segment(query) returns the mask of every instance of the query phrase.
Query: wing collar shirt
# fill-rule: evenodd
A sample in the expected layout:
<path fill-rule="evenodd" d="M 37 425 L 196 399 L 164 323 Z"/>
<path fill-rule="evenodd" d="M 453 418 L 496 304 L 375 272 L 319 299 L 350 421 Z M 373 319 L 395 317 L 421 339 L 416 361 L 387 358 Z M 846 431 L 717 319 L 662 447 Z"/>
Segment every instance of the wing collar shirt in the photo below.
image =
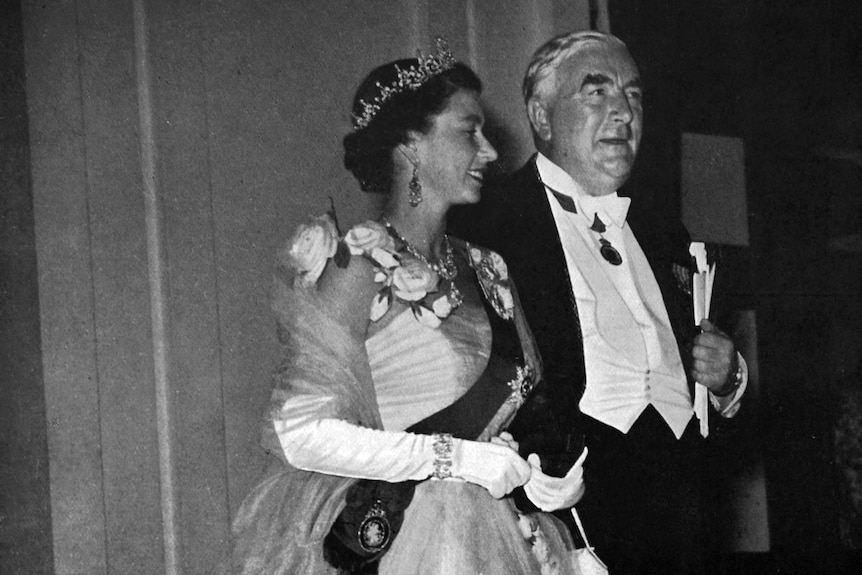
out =
<path fill-rule="evenodd" d="M 648 405 L 653 405 L 677 437 L 681 437 L 693 414 L 692 400 L 676 342 L 658 285 L 646 258 L 625 219 L 630 200 L 613 194 L 600 198 L 589 197 L 568 174 L 539 153 L 536 162 L 559 233 L 577 305 L 583 339 L 586 376 L 586 388 L 579 405 L 582 412 L 626 434 Z M 608 241 L 622 256 L 622 265 L 611 265 L 600 254 L 600 238 Z M 554 193 L 568 196 L 574 200 L 577 213 L 564 210 Z M 590 229 L 597 213 L 607 229 L 601 234 Z M 735 400 L 723 410 L 722 415 L 730 417 L 738 406 Z"/>

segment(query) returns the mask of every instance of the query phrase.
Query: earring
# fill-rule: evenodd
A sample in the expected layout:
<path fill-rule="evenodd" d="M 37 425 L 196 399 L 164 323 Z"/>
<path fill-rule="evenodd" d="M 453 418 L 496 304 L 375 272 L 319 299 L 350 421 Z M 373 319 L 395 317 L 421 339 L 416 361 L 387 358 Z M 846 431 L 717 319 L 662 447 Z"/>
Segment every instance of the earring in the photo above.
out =
<path fill-rule="evenodd" d="M 413 170 L 411 179 L 409 183 L 409 204 L 413 207 L 418 206 L 422 201 L 422 188 L 417 176 L 418 166 L 418 162 L 413 165 Z"/>

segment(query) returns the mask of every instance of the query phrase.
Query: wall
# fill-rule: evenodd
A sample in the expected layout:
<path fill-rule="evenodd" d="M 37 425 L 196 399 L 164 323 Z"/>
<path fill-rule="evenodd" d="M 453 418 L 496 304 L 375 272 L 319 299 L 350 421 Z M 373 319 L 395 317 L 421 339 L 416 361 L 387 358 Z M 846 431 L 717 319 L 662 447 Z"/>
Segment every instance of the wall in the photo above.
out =
<path fill-rule="evenodd" d="M 348 130 L 350 96 L 366 71 L 380 63 L 410 54 L 443 33 L 457 56 L 473 65 L 486 81 L 488 109 L 505 170 L 524 160 L 530 148 L 518 93 L 521 75 L 532 50 L 553 33 L 589 25 L 589 1 L 528 0 L 307 2 L 268 0 L 170 1 L 24 0 L 22 4 L 44 393 L 49 465 L 54 571 L 59 574 L 208 573 L 227 548 L 230 518 L 263 466 L 256 440 L 276 353 L 268 296 L 274 253 L 305 216 L 327 210 L 331 196 L 345 225 L 375 214 L 376 209 L 341 167 L 340 139 Z"/>
<path fill-rule="evenodd" d="M 47 431 L 42 373 L 37 272 L 30 163 L 21 12 L 19 3 L 0 3 L 0 398 L 0 540 L 0 573 L 26 573 L 37 575 L 52 572 L 51 522 L 48 474 Z"/>

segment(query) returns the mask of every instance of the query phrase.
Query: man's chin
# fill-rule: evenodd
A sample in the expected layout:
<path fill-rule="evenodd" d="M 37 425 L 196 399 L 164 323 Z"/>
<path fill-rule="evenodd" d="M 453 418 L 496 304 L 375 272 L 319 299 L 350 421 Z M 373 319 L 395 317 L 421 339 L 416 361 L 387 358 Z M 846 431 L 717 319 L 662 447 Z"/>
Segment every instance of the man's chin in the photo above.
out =
<path fill-rule="evenodd" d="M 598 195 L 603 195 L 617 191 L 628 180 L 631 170 L 603 171 L 601 175 L 596 182 L 601 191 Z"/>
<path fill-rule="evenodd" d="M 622 185 L 629 176 L 633 168 L 634 164 L 633 158 L 625 157 L 617 157 L 619 158 L 609 159 L 602 163 L 602 171 L 607 177 L 623 181 L 619 184 Z"/>

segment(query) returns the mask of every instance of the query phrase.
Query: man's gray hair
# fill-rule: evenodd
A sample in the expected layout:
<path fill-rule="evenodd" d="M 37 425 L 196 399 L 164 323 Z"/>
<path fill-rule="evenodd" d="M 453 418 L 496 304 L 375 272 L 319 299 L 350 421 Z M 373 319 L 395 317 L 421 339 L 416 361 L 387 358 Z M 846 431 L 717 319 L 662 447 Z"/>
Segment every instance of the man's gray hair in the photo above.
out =
<path fill-rule="evenodd" d="M 564 33 L 553 38 L 537 49 L 531 60 L 524 78 L 522 89 L 525 104 L 529 102 L 532 97 L 538 96 L 540 100 L 545 100 L 554 94 L 557 88 L 556 71 L 561 64 L 571 56 L 588 45 L 595 43 L 603 43 L 617 45 L 627 49 L 624 43 L 615 36 L 590 30 Z"/>

